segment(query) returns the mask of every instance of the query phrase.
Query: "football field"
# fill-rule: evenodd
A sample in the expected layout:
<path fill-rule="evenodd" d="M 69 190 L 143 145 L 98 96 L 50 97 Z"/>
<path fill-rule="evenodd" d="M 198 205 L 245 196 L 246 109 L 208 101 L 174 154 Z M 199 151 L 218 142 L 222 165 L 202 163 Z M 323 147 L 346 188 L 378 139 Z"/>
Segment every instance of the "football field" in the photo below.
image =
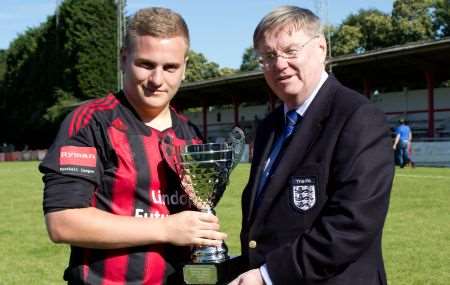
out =
<path fill-rule="evenodd" d="M 383 251 L 389 284 L 397 285 L 450 284 L 450 168 L 419 168 L 396 169 L 396 175 L 391 196 L 391 201 L 383 239 Z M 48 240 L 42 212 L 42 187 L 41 176 L 37 169 L 38 162 L 5 162 L 0 165 L 0 285 L 21 284 L 65 284 L 62 280 L 62 273 L 68 261 L 68 247 L 64 245 L 55 245 Z M 240 254 L 239 235 L 241 214 L 240 205 L 241 192 L 247 181 L 249 164 L 241 164 L 233 172 L 227 189 L 217 209 L 223 230 L 228 233 L 227 245 L 229 246 L 231 255 Z"/>

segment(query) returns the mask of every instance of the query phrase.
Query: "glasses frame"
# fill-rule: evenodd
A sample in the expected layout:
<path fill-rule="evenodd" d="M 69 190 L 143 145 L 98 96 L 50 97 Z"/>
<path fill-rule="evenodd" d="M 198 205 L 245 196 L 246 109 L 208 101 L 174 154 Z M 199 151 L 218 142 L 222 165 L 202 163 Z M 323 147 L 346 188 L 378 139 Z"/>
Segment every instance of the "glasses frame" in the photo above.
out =
<path fill-rule="evenodd" d="M 287 60 L 296 59 L 300 56 L 303 49 L 313 40 L 320 37 L 320 35 L 315 35 L 309 39 L 304 43 L 298 46 L 296 49 L 292 50 L 290 54 L 283 52 L 284 51 L 271 52 L 259 55 L 258 58 L 259 63 L 264 67 L 270 67 L 276 60 L 279 57 Z"/>

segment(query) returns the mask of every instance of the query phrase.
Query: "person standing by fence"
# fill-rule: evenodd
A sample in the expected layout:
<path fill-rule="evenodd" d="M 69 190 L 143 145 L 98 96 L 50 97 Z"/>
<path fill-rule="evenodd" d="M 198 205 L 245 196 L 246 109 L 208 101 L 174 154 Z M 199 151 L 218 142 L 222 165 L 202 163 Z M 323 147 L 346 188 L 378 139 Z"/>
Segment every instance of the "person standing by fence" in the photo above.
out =
<path fill-rule="evenodd" d="M 396 135 L 393 147 L 395 151 L 396 163 L 402 168 L 409 164 L 413 165 L 409 153 L 411 148 L 412 134 L 411 128 L 407 124 L 406 120 L 402 118 L 399 121 L 399 126 L 395 130 Z"/>

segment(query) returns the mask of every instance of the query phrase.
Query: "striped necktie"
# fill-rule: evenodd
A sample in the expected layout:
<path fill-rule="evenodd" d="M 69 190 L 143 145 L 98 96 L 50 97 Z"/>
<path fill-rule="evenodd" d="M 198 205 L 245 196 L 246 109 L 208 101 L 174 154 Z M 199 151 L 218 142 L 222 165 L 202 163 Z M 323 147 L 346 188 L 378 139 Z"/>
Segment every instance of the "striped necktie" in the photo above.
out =
<path fill-rule="evenodd" d="M 294 110 L 287 111 L 286 116 L 285 125 L 283 129 L 283 133 L 279 136 L 273 146 L 268 159 L 263 170 L 263 172 L 260 178 L 256 194 L 257 203 L 261 196 L 261 195 L 270 175 L 271 175 L 274 164 L 280 152 L 283 147 L 284 143 L 292 134 L 295 129 L 297 123 L 301 117 L 294 108 Z"/>

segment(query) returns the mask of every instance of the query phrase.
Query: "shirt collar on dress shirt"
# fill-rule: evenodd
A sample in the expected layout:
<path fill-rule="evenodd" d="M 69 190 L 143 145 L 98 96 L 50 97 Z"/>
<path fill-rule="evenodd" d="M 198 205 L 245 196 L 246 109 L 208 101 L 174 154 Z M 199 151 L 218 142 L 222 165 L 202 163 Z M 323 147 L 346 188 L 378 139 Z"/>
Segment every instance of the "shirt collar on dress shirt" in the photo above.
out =
<path fill-rule="evenodd" d="M 319 90 L 322 86 L 328 77 L 328 76 L 327 72 L 323 71 L 320 78 L 319 82 L 316 87 L 313 91 L 311 95 L 304 101 L 304 103 L 299 106 L 298 106 L 296 111 L 299 115 L 303 117 L 304 112 L 305 113 L 309 106 L 316 96 Z M 286 119 L 286 113 L 289 111 L 285 103 L 284 106 L 284 114 Z"/>

